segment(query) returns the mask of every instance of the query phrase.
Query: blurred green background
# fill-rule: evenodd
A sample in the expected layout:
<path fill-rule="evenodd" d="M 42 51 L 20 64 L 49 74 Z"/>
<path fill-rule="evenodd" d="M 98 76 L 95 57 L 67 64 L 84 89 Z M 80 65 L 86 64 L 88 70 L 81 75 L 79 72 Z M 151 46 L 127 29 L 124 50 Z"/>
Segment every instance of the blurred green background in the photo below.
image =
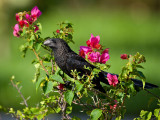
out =
<path fill-rule="evenodd" d="M 120 54 L 126 53 L 129 54 L 134 54 L 137 52 L 139 52 L 145 56 L 147 61 L 144 65 L 145 69 L 144 72 L 146 76 L 147 81 L 160 86 L 160 16 L 160 1 L 158 0 L 97 0 L 50 0 L 1 0 L 0 3 L 0 105 L 7 107 L 21 108 L 23 106 L 20 105 L 21 99 L 18 94 L 15 88 L 13 88 L 10 82 L 10 77 L 14 74 L 17 81 L 21 81 L 21 85 L 23 86 L 22 91 L 25 97 L 31 96 L 31 99 L 28 101 L 30 106 L 35 105 L 41 100 L 41 91 L 36 92 L 35 86 L 32 82 L 34 75 L 35 68 L 31 63 L 32 59 L 35 58 L 34 54 L 29 51 L 25 59 L 21 57 L 21 54 L 19 50 L 19 47 L 25 40 L 16 38 L 13 35 L 13 27 L 16 23 L 15 17 L 15 13 L 26 10 L 26 11 L 30 11 L 33 7 L 37 5 L 42 12 L 42 15 L 39 20 L 42 24 L 43 29 L 42 33 L 42 37 L 52 36 L 52 32 L 58 28 L 57 24 L 62 21 L 67 20 L 73 23 L 75 32 L 73 38 L 76 44 L 70 44 L 71 48 L 78 53 L 79 47 L 83 45 L 86 45 L 86 41 L 90 38 L 91 33 L 96 36 L 96 35 L 100 35 L 101 41 L 100 41 L 103 46 L 110 49 L 110 59 L 108 64 L 111 64 L 110 72 L 115 73 L 120 73 L 122 67 L 127 62 L 120 59 Z M 152 110 L 157 107 L 156 102 L 158 101 L 153 101 L 148 107 L 148 103 L 152 96 L 142 91 L 135 96 L 130 99 L 128 99 L 126 104 L 127 108 L 127 113 L 131 115 L 135 115 L 139 113 L 141 109 L 148 110 Z M 154 89 L 150 91 L 160 96 L 160 89 Z"/>

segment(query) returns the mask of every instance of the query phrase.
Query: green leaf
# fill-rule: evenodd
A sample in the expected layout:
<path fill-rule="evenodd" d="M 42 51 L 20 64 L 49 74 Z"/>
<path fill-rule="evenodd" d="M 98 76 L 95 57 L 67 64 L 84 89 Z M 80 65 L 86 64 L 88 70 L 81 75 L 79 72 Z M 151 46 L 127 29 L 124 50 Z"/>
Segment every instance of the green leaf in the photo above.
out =
<path fill-rule="evenodd" d="M 137 68 L 141 68 L 144 69 L 144 67 L 140 65 L 136 65 Z"/>
<path fill-rule="evenodd" d="M 45 86 L 43 88 L 44 94 L 47 94 L 51 92 L 53 88 L 53 82 L 51 81 L 48 82 L 47 80 L 45 83 Z"/>
<path fill-rule="evenodd" d="M 152 115 L 152 112 L 142 110 L 140 114 L 140 117 L 146 120 L 150 120 Z"/>
<path fill-rule="evenodd" d="M 68 106 L 66 110 L 66 114 L 70 114 L 72 111 L 72 106 Z"/>
<path fill-rule="evenodd" d="M 60 83 L 65 84 L 61 76 L 57 75 L 53 75 L 51 78 L 56 81 Z"/>
<path fill-rule="evenodd" d="M 39 50 L 41 47 L 42 43 L 36 43 L 34 46 L 36 51 L 40 51 Z"/>
<path fill-rule="evenodd" d="M 44 114 L 41 114 L 37 116 L 37 118 L 38 120 L 42 120 L 44 118 Z"/>
<path fill-rule="evenodd" d="M 20 48 L 19 48 L 22 53 L 22 57 L 25 57 L 26 53 L 28 49 L 28 44 L 26 42 L 25 44 L 20 46 Z"/>
<path fill-rule="evenodd" d="M 128 66 L 129 71 L 132 72 L 133 71 L 133 67 L 131 63 L 129 63 Z"/>
<path fill-rule="evenodd" d="M 42 31 L 42 27 L 41 23 L 37 23 L 39 30 L 40 31 Z"/>
<path fill-rule="evenodd" d="M 67 103 L 70 105 L 72 104 L 72 101 L 74 97 L 74 92 L 69 90 L 64 93 L 64 97 Z"/>
<path fill-rule="evenodd" d="M 39 79 L 36 83 L 36 91 L 37 91 L 39 87 L 43 80 L 44 82 L 45 78 L 43 78 Z"/>
<path fill-rule="evenodd" d="M 82 84 L 77 80 L 75 81 L 77 92 L 81 91 L 82 87 L 83 89 L 83 84 Z"/>
<path fill-rule="evenodd" d="M 102 110 L 100 109 L 94 109 L 91 113 L 91 120 L 98 120 L 98 119 L 102 114 Z"/>
<path fill-rule="evenodd" d="M 53 109 L 57 112 L 55 113 L 59 113 L 61 110 L 61 108 L 59 107 Z"/>
<path fill-rule="evenodd" d="M 155 109 L 154 112 L 154 116 L 159 117 L 160 115 L 160 109 Z"/>
<path fill-rule="evenodd" d="M 121 116 L 118 116 L 118 118 L 117 116 L 115 120 L 121 120 Z"/>
<path fill-rule="evenodd" d="M 146 79 L 144 75 L 141 71 L 138 71 L 139 77 L 143 79 Z"/>
<path fill-rule="evenodd" d="M 9 113 L 15 114 L 15 112 L 13 108 L 10 108 L 9 111 Z"/>
<path fill-rule="evenodd" d="M 36 69 L 40 68 L 40 63 L 37 63 L 34 65 Z"/>

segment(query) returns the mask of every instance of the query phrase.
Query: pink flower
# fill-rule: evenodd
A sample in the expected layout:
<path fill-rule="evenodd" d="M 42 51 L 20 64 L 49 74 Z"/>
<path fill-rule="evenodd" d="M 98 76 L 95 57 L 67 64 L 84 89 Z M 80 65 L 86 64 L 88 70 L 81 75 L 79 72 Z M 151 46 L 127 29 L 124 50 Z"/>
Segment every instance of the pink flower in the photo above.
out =
<path fill-rule="evenodd" d="M 58 89 L 63 90 L 64 84 L 59 83 L 61 84 L 58 85 Z"/>
<path fill-rule="evenodd" d="M 106 62 L 107 61 L 108 61 L 110 57 L 108 53 L 102 53 L 102 54 L 99 59 L 99 62 L 105 64 Z"/>
<path fill-rule="evenodd" d="M 92 62 L 99 62 L 100 54 L 99 52 L 93 52 L 89 54 L 88 55 L 88 59 Z"/>
<path fill-rule="evenodd" d="M 13 29 L 14 29 L 13 34 L 15 37 L 20 37 L 20 33 L 18 33 L 22 30 L 18 28 L 20 27 L 18 26 L 20 25 L 16 24 Z"/>
<path fill-rule="evenodd" d="M 117 100 L 114 100 L 114 104 L 115 103 L 112 107 L 112 105 L 110 105 L 110 109 L 113 110 L 115 110 L 117 106 L 118 102 Z"/>
<path fill-rule="evenodd" d="M 37 19 L 42 13 L 38 8 L 36 5 L 31 11 L 31 17 L 33 18 L 33 22 L 35 22 Z"/>
<path fill-rule="evenodd" d="M 117 104 L 113 105 L 114 106 L 110 105 L 110 109 L 113 110 L 115 110 L 117 106 Z"/>
<path fill-rule="evenodd" d="M 24 27 L 24 23 L 25 24 L 23 20 L 19 20 L 19 25 L 22 27 Z"/>
<path fill-rule="evenodd" d="M 121 54 L 121 57 L 120 58 L 124 60 L 124 59 L 128 59 L 128 55 L 126 54 Z"/>
<path fill-rule="evenodd" d="M 20 17 L 18 13 L 16 13 L 16 20 L 19 21 L 20 19 Z"/>
<path fill-rule="evenodd" d="M 107 77 L 109 84 L 113 86 L 113 87 L 117 86 L 115 85 L 118 84 L 118 79 L 116 75 L 113 75 L 109 73 L 108 72 Z"/>
<path fill-rule="evenodd" d="M 109 53 L 109 48 L 107 48 L 101 53 Z"/>
<path fill-rule="evenodd" d="M 27 20 L 24 20 L 24 23 L 26 27 L 29 27 L 29 24 Z"/>
<path fill-rule="evenodd" d="M 98 49 L 102 48 L 101 47 L 100 43 L 99 45 L 100 40 L 100 36 L 98 36 L 94 37 L 92 33 L 91 35 L 91 38 L 86 42 L 87 46 Z"/>
<path fill-rule="evenodd" d="M 84 58 L 85 58 L 86 55 L 90 52 L 92 52 L 92 49 L 89 47 L 84 46 L 80 46 L 79 55 Z"/>
<path fill-rule="evenodd" d="M 29 24 L 32 24 L 33 22 L 33 21 L 32 17 L 28 14 L 25 15 L 25 16 Z"/>
<path fill-rule="evenodd" d="M 36 25 L 33 27 L 35 27 L 34 32 L 37 33 L 35 32 L 39 30 L 39 27 Z"/>

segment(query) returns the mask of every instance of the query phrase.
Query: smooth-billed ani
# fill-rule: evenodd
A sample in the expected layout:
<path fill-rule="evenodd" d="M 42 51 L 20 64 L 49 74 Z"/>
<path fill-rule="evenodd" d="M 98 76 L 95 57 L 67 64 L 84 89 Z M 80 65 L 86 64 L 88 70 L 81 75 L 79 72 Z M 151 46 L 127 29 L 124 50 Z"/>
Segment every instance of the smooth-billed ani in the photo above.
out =
<path fill-rule="evenodd" d="M 73 77 L 71 74 L 71 70 L 75 70 L 76 69 L 80 74 L 78 75 L 82 76 L 84 74 L 88 74 L 88 75 L 92 72 L 89 70 L 84 68 L 84 66 L 88 67 L 92 69 L 93 69 L 96 67 L 94 66 L 88 62 L 82 57 L 77 54 L 73 51 L 71 49 L 66 42 L 62 39 L 57 38 L 53 38 L 51 39 L 46 39 L 48 40 L 44 41 L 44 45 L 49 46 L 52 50 L 54 54 L 55 61 L 56 63 L 62 71 L 68 75 L 68 76 Z M 101 92 L 105 92 L 103 88 L 100 83 L 101 82 L 108 84 L 109 84 L 107 79 L 106 79 L 108 72 L 101 71 L 98 75 L 98 77 L 95 77 L 93 80 L 93 84 L 96 84 L 95 88 L 101 91 Z M 135 79 L 131 79 L 134 83 L 134 85 L 139 87 L 143 87 L 142 81 Z M 148 83 L 146 83 L 145 86 L 146 89 L 154 88 L 158 87 L 158 86 Z"/>

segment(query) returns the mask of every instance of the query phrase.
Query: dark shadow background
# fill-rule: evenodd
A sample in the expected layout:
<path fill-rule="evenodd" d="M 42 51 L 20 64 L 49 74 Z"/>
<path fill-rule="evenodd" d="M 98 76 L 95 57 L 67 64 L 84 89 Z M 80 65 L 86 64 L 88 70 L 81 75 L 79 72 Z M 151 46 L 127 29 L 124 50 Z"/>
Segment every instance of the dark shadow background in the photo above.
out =
<path fill-rule="evenodd" d="M 26 10 L 26 11 L 30 11 L 33 7 L 37 5 L 42 12 L 42 15 L 39 20 L 42 24 L 43 29 L 42 33 L 42 37 L 52 36 L 52 32 L 58 28 L 57 23 L 62 22 L 60 21 L 68 20 L 74 24 L 74 38 L 75 44 L 70 44 L 71 48 L 77 52 L 78 52 L 80 46 L 85 45 L 86 41 L 90 38 L 92 32 L 95 36 L 100 34 L 101 40 L 101 44 L 107 48 L 110 48 L 110 55 L 111 57 L 108 63 L 112 65 L 109 71 L 113 73 L 120 73 L 123 65 L 125 65 L 125 61 L 120 59 L 120 54 L 126 53 L 129 54 L 135 54 L 137 51 L 146 56 L 147 61 L 144 65 L 145 69 L 144 72 L 146 76 L 147 81 L 160 86 L 160 17 L 160 1 L 158 0 L 97 0 L 50 0 L 35 0 L 33 3 L 33 0 L 1 0 L 0 3 L 0 105 L 6 107 L 23 108 L 20 104 L 21 100 L 16 90 L 12 86 L 10 82 L 10 76 L 15 75 L 17 81 L 21 81 L 21 85 L 23 86 L 22 91 L 25 97 L 31 96 L 31 99 L 27 102 L 29 102 L 30 106 L 35 105 L 41 100 L 41 90 L 38 92 L 36 92 L 35 86 L 32 82 L 34 75 L 35 68 L 31 63 L 32 59 L 36 57 L 29 51 L 25 59 L 21 57 L 21 54 L 19 50 L 19 46 L 25 41 L 23 39 L 19 39 L 14 37 L 12 33 L 13 31 L 13 27 L 16 22 L 15 17 L 15 13 Z M 153 97 L 145 92 L 142 91 L 135 96 L 130 99 L 128 99 L 126 104 L 127 108 L 127 113 L 130 115 L 135 115 L 139 113 L 141 109 L 148 110 L 152 110 L 157 107 L 155 99 L 148 107 L 148 103 Z M 160 96 L 159 89 L 155 89 L 150 91 Z"/>

